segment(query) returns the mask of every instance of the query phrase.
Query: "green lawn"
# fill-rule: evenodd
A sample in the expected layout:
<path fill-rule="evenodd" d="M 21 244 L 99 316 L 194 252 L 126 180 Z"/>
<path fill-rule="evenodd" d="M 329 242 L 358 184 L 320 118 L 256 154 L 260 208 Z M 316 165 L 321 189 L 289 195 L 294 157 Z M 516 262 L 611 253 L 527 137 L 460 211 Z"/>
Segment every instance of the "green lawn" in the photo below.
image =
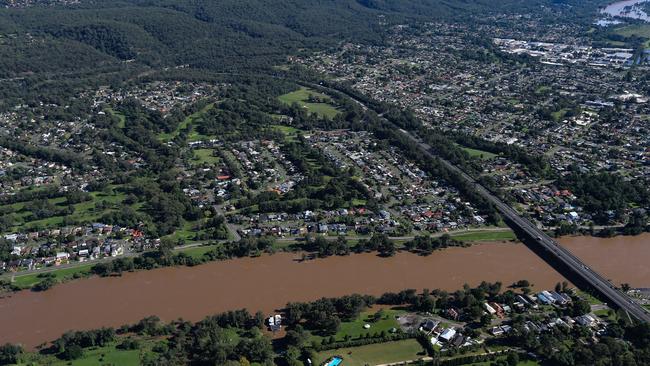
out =
<path fill-rule="evenodd" d="M 206 253 L 214 249 L 217 246 L 211 245 L 207 245 L 209 246 L 199 246 L 186 249 L 179 250 L 179 252 L 183 252 L 191 257 L 198 259 L 202 257 Z"/>
<path fill-rule="evenodd" d="M 193 151 L 194 155 L 194 161 L 200 164 L 206 163 L 207 164 L 217 164 L 220 162 L 220 158 L 217 156 L 213 156 L 214 149 L 196 149 Z"/>
<path fill-rule="evenodd" d="M 615 322 L 619 319 L 616 312 L 612 310 L 607 309 L 603 309 L 601 310 L 597 310 L 593 312 L 594 314 L 600 318 L 604 319 L 611 322 Z M 610 311 L 611 311 L 611 315 L 610 316 Z"/>
<path fill-rule="evenodd" d="M 282 125 L 272 125 L 272 129 L 273 128 L 284 134 L 285 138 L 286 141 L 291 142 L 295 142 L 298 134 L 304 132 L 301 130 L 290 126 Z"/>
<path fill-rule="evenodd" d="M 87 264 L 85 265 L 81 265 L 76 267 L 60 269 L 49 272 L 54 275 L 57 281 L 61 282 L 72 278 L 77 273 L 83 276 L 88 275 L 93 264 Z M 22 288 L 29 288 L 38 283 L 44 279 L 38 277 L 39 273 L 34 273 L 15 277 L 13 284 Z"/>
<path fill-rule="evenodd" d="M 317 354 L 314 360 L 314 365 L 320 365 L 335 355 L 342 356 L 343 360 L 340 366 L 363 366 L 397 362 L 418 359 L 427 356 L 421 345 L 415 339 L 409 339 L 400 341 L 383 343 L 350 348 L 343 348 L 335 350 L 324 351 Z"/>
<path fill-rule="evenodd" d="M 287 104 L 297 103 L 311 113 L 314 113 L 323 117 L 332 118 L 340 112 L 331 104 L 331 98 L 328 96 L 311 89 L 301 87 L 301 88 L 293 92 L 282 95 L 277 99 Z M 310 95 L 317 97 L 324 101 L 320 103 L 310 103 L 308 100 Z"/>
<path fill-rule="evenodd" d="M 359 318 L 351 322 L 342 322 L 339 330 L 334 337 L 337 341 L 343 341 L 346 335 L 351 337 L 351 339 L 355 339 L 367 333 L 374 334 L 384 331 L 388 333 L 393 328 L 399 328 L 399 324 L 394 317 L 403 313 L 403 311 L 384 309 L 384 316 L 376 322 L 372 322 L 371 317 L 377 312 L 373 311 L 364 312 L 360 314 Z M 314 335 L 310 339 L 320 343 L 322 341 L 322 337 Z M 362 327 L 366 324 L 372 325 L 369 329 L 365 329 Z"/>
<path fill-rule="evenodd" d="M 173 233 L 166 236 L 172 239 L 179 240 L 192 241 L 195 237 L 198 232 L 201 232 L 196 228 L 200 221 L 189 221 L 183 220 L 183 223 L 182 227 L 178 229 Z"/>
<path fill-rule="evenodd" d="M 22 362 L 17 365 L 23 366 L 27 365 L 76 366 L 135 366 L 140 365 L 141 354 L 149 351 L 149 347 L 143 347 L 139 350 L 123 350 L 117 349 L 115 344 L 103 347 L 85 349 L 81 358 L 71 361 L 67 361 L 61 360 L 51 355 L 42 355 L 34 353 L 28 353 L 23 356 Z"/>
<path fill-rule="evenodd" d="M 117 210 L 120 206 L 121 202 L 125 199 L 126 195 L 119 190 L 119 186 L 114 185 L 109 187 L 105 192 L 91 192 L 92 199 L 88 201 L 73 204 L 74 212 L 66 217 L 81 223 L 89 223 L 95 221 L 104 214 L 112 210 Z M 45 228 L 62 226 L 65 216 L 59 215 L 37 220 L 31 220 L 31 212 L 24 209 L 28 202 L 19 202 L 5 207 L 10 206 L 13 211 L 14 225 L 11 231 L 14 232 L 24 231 L 36 227 L 41 227 Z M 68 204 L 65 197 L 47 199 L 50 203 L 59 208 L 65 208 Z M 104 209 L 96 210 L 95 204 L 100 201 L 105 201 L 109 205 Z"/>
<path fill-rule="evenodd" d="M 118 118 L 119 122 L 118 124 L 118 128 L 125 128 L 126 118 L 123 114 L 115 111 L 111 108 L 109 108 L 105 111 L 107 112 L 114 116 Z"/>
<path fill-rule="evenodd" d="M 85 349 L 81 358 L 71 361 L 60 360 L 55 355 L 45 355 L 37 353 L 24 353 L 18 366 L 36 366 L 41 365 L 62 366 L 66 365 L 73 366 L 137 366 L 141 364 L 141 359 L 153 353 L 152 349 L 155 345 L 165 341 L 158 338 L 150 338 L 134 337 L 140 341 L 140 349 L 132 350 L 121 350 L 116 347 L 126 338 L 119 336 L 115 342 L 104 347 L 90 348 Z M 229 329 L 224 330 L 233 346 L 240 340 L 240 336 L 236 331 Z M 252 362 L 253 366 L 262 366 Z"/>
<path fill-rule="evenodd" d="M 486 242 L 495 241 L 507 241 L 512 240 L 517 238 L 514 232 L 509 230 L 505 230 L 503 231 L 478 231 L 452 235 L 454 239 L 462 241 L 482 241 Z"/>
<path fill-rule="evenodd" d="M 193 128 L 188 135 L 188 141 L 193 142 L 200 141 L 204 141 L 214 139 L 217 137 L 215 136 L 205 135 L 201 134 Z"/>
<path fill-rule="evenodd" d="M 459 145 L 462 149 L 468 153 L 471 157 L 477 157 L 484 160 L 489 160 L 499 155 L 493 153 L 481 150 L 464 147 Z"/>
<path fill-rule="evenodd" d="M 589 293 L 578 290 L 578 295 L 585 300 L 591 305 L 599 305 L 604 303 Z"/>
<path fill-rule="evenodd" d="M 97 220 L 106 213 L 120 208 L 122 202 L 126 196 L 123 192 L 119 190 L 119 186 L 112 185 L 104 192 L 91 192 L 92 199 L 72 205 L 74 208 L 74 213 L 66 217 L 80 223 L 89 223 Z M 23 209 L 28 202 L 22 202 L 11 205 L 14 210 L 14 225 L 11 231 L 15 232 L 24 231 L 37 227 L 47 228 L 50 227 L 58 227 L 63 225 L 63 220 L 65 216 L 54 216 L 38 220 L 33 220 L 30 218 L 31 212 Z M 48 201 L 59 208 L 63 208 L 68 205 L 65 197 L 49 198 Z M 104 201 L 109 204 L 106 208 L 98 210 L 95 206 L 99 201 Z"/>
<path fill-rule="evenodd" d="M 86 350 L 83 357 L 70 363 L 67 361 L 61 361 L 53 363 L 53 365 L 91 366 L 99 365 L 106 366 L 104 365 L 119 366 L 136 366 L 140 364 L 140 350 L 117 350 L 114 345 L 108 347 L 100 348 L 92 350 Z"/>
<path fill-rule="evenodd" d="M 551 113 L 551 115 L 554 121 L 559 122 L 565 116 L 568 111 L 568 109 L 562 109 Z"/>
<path fill-rule="evenodd" d="M 618 28 L 613 30 L 613 33 L 626 37 L 637 36 L 646 39 L 645 47 L 650 47 L 650 24 L 633 24 L 635 25 L 630 25 Z"/>
<path fill-rule="evenodd" d="M 168 141 L 172 140 L 183 130 L 187 129 L 193 121 L 211 109 L 216 105 L 214 103 L 210 103 L 200 110 L 184 119 L 175 130 L 169 133 L 162 133 L 157 136 L 162 141 Z"/>
<path fill-rule="evenodd" d="M 530 360 L 524 360 L 526 361 L 521 361 L 517 363 L 517 366 L 538 366 L 541 364 L 536 361 Z M 463 366 L 489 366 L 495 362 L 496 361 L 484 361 L 486 362 L 481 362 L 466 364 Z M 505 360 L 507 358 L 505 357 L 502 357 L 497 359 L 501 360 Z"/>

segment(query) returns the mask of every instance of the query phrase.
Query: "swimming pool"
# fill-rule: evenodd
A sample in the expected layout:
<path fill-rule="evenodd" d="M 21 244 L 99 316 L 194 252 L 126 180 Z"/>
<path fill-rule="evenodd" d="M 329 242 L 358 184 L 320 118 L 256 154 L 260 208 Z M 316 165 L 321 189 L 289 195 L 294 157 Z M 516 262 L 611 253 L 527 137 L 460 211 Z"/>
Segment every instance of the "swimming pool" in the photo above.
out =
<path fill-rule="evenodd" d="M 338 357 L 334 357 L 331 361 L 326 364 L 326 366 L 337 366 L 342 363 L 342 359 Z"/>

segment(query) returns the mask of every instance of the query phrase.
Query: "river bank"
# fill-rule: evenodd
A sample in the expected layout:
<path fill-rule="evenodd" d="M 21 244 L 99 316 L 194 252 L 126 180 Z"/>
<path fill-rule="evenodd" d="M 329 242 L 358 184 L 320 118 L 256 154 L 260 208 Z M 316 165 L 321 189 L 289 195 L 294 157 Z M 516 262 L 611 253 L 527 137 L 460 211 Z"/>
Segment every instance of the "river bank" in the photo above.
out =
<path fill-rule="evenodd" d="M 641 20 L 646 22 L 650 22 L 650 15 L 645 12 L 642 7 L 642 4 L 648 2 L 648 0 L 624 0 L 620 1 L 614 2 L 601 9 L 601 13 L 610 17 L 616 17 L 627 18 L 637 20 Z"/>
<path fill-rule="evenodd" d="M 173 267 L 127 273 L 120 277 L 95 277 L 61 284 L 46 292 L 19 292 L 0 298 L 0 342 L 19 342 L 29 347 L 55 339 L 67 330 L 117 326 L 135 322 L 149 315 L 156 315 L 167 321 L 180 318 L 196 321 L 208 315 L 232 309 L 245 308 L 251 311 L 273 312 L 291 301 L 308 301 L 323 297 L 332 297 L 355 293 L 378 295 L 388 291 L 399 291 L 407 288 L 456 290 L 465 284 L 476 285 L 482 281 L 500 281 L 506 286 L 520 279 L 527 279 L 538 289 L 551 288 L 564 278 L 523 244 L 501 242 L 477 244 L 466 248 L 455 247 L 435 252 L 427 257 L 404 252 L 387 259 L 370 253 L 303 261 L 301 253 L 281 253 L 209 263 L 194 267 Z M 646 265 L 650 257 L 650 233 L 632 237 L 597 238 L 580 236 L 560 238 L 560 242 L 591 266 L 618 285 L 624 281 L 635 287 L 650 287 L 650 270 Z"/>
<path fill-rule="evenodd" d="M 61 284 L 46 292 L 18 292 L 0 300 L 0 342 L 19 342 L 31 347 L 56 338 L 69 329 L 88 329 L 132 323 L 150 315 L 156 315 L 165 320 L 181 318 L 196 321 L 208 315 L 232 309 L 246 308 L 252 311 L 262 310 L 267 313 L 283 307 L 288 301 L 305 301 L 354 293 L 378 295 L 388 291 L 397 291 L 409 288 L 438 288 L 454 291 L 466 283 L 475 285 L 483 281 L 501 281 L 507 285 L 521 279 L 527 279 L 540 288 L 553 286 L 564 278 L 522 244 L 485 243 L 466 248 L 449 248 L 425 257 L 407 253 L 400 253 L 390 258 L 382 258 L 370 253 L 306 261 L 301 261 L 302 254 L 287 253 L 209 263 L 194 267 L 174 267 L 128 273 L 120 277 L 101 278 L 97 277 Z"/>

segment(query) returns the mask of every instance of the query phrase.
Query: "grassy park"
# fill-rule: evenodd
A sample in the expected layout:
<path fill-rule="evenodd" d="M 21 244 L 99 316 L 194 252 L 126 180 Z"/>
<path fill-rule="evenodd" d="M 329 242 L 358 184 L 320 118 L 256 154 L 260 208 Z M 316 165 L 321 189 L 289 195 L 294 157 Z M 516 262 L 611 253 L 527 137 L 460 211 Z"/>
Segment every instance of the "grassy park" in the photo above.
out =
<path fill-rule="evenodd" d="M 625 37 L 638 37 L 646 39 L 645 48 L 650 47 L 650 24 L 632 24 L 634 25 L 629 25 L 615 29 L 612 33 Z"/>
<path fill-rule="evenodd" d="M 322 117 L 332 118 L 338 114 L 339 112 L 333 104 L 331 99 L 329 96 L 307 88 L 303 87 L 295 91 L 288 93 L 278 97 L 279 101 L 289 104 L 297 103 L 309 112 L 314 113 Z M 310 102 L 309 100 L 310 96 L 318 98 L 322 101 L 320 102 Z"/>
<path fill-rule="evenodd" d="M 405 312 L 402 311 L 389 309 L 386 309 L 381 312 L 381 319 L 374 321 L 373 316 L 378 312 L 374 311 L 369 311 L 361 313 L 359 317 L 355 320 L 350 322 L 342 322 L 339 331 L 333 336 L 336 341 L 342 341 L 347 337 L 354 339 L 358 338 L 368 333 L 372 335 L 372 334 L 384 332 L 388 332 L 393 328 L 399 328 L 399 325 L 395 317 Z M 317 342 L 321 342 L 323 337 L 312 335 L 311 339 Z M 365 323 L 370 325 L 370 329 L 364 329 Z"/>
<path fill-rule="evenodd" d="M 483 242 L 504 241 L 508 241 L 516 239 L 516 236 L 514 232 L 510 230 L 501 230 L 499 231 L 477 231 L 452 235 L 453 238 L 457 240 L 471 242 Z"/>
<path fill-rule="evenodd" d="M 211 149 L 193 149 L 194 156 L 193 161 L 199 164 L 204 164 L 214 165 L 219 163 L 221 159 L 217 156 L 212 155 L 217 150 Z"/>
<path fill-rule="evenodd" d="M 19 362 L 18 366 L 29 365 L 74 366 L 94 366 L 99 365 L 122 366 L 136 366 L 141 364 L 141 357 L 146 352 L 150 352 L 150 348 L 153 346 L 153 342 L 146 342 L 141 349 L 129 350 L 118 349 L 116 344 L 111 344 L 104 347 L 95 347 L 86 349 L 81 357 L 73 361 L 62 360 L 53 356 L 47 356 L 36 354 L 27 354 L 20 364 Z"/>
<path fill-rule="evenodd" d="M 467 147 L 462 147 L 462 149 L 468 153 L 471 157 L 477 157 L 483 160 L 488 160 L 492 159 L 498 155 L 496 154 L 481 150 L 469 148 Z"/>
<path fill-rule="evenodd" d="M 178 126 L 175 130 L 169 133 L 163 133 L 158 135 L 158 138 L 162 141 L 172 141 L 175 137 L 179 135 L 180 131 L 184 130 L 191 126 L 192 123 L 198 118 L 211 109 L 216 105 L 212 103 L 207 105 L 197 112 L 185 118 Z"/>
<path fill-rule="evenodd" d="M 427 356 L 421 345 L 414 338 L 400 341 L 368 345 L 364 346 L 324 351 L 317 354 L 313 364 L 318 365 L 323 363 L 333 356 L 342 356 L 343 360 L 341 365 L 348 366 L 359 366 L 383 364 L 410 360 L 414 360 Z"/>
<path fill-rule="evenodd" d="M 114 346 L 107 346 L 109 347 L 97 348 L 92 350 L 86 351 L 82 358 L 72 361 L 61 361 L 55 362 L 51 365 L 66 365 L 79 366 L 106 365 L 135 366 L 140 365 L 140 350 L 122 350 L 118 349 Z"/>
<path fill-rule="evenodd" d="M 59 269 L 55 269 L 49 272 L 41 272 L 18 276 L 14 278 L 13 284 L 21 288 L 30 288 L 43 280 L 43 275 L 53 276 L 54 279 L 58 282 L 69 280 L 79 276 L 83 277 L 90 273 L 90 268 L 95 264 L 87 264 L 69 268 Z"/>
<path fill-rule="evenodd" d="M 58 227 L 63 226 L 65 217 L 69 222 L 84 223 L 89 223 L 95 221 L 100 217 L 106 213 L 120 208 L 126 196 L 121 190 L 119 186 L 112 185 L 100 192 L 90 192 L 90 200 L 70 204 L 64 196 L 46 199 L 48 205 L 54 210 L 62 210 L 68 207 L 72 207 L 74 211 L 70 214 L 63 214 L 63 211 L 59 212 L 53 212 L 50 217 L 40 218 L 36 218 L 30 208 L 35 203 L 43 202 L 43 200 L 38 198 L 31 201 L 26 201 L 10 204 L 0 206 L 0 212 L 11 216 L 13 225 L 11 232 L 20 232 L 35 228 L 41 228 Z M 101 207 L 96 206 L 101 202 Z"/>

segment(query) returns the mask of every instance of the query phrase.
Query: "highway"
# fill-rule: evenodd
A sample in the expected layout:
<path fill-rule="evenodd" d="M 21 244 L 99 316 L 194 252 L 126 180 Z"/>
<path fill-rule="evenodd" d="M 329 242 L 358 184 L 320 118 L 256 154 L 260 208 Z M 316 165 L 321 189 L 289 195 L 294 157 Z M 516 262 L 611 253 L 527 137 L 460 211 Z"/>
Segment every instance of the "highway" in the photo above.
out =
<path fill-rule="evenodd" d="M 641 321 L 650 322 L 650 314 L 647 310 L 624 293 L 620 291 L 610 282 L 594 271 L 569 251 L 560 245 L 543 231 L 526 219 L 480 184 L 472 177 L 453 164 L 432 153 L 431 147 L 413 134 L 398 127 L 380 114 L 378 114 L 382 121 L 392 126 L 418 145 L 428 157 L 440 160 L 447 168 L 458 173 L 475 187 L 478 193 L 494 205 L 499 212 L 510 224 L 513 228 L 519 230 L 527 235 L 531 241 L 547 252 L 551 256 L 585 283 L 589 285 L 600 293 L 612 304 L 627 312 L 627 314 Z M 343 90 L 303 81 L 293 80 L 299 84 L 317 89 L 328 91 L 344 95 L 357 104 L 365 111 L 372 110 L 361 101 Z M 276 76 L 270 76 L 275 78 L 284 79 Z"/>
<path fill-rule="evenodd" d="M 626 294 L 619 290 L 609 281 L 594 271 L 568 250 L 560 245 L 542 230 L 523 217 L 519 213 L 496 196 L 490 191 L 477 182 L 474 178 L 450 162 L 432 153 L 432 148 L 412 133 L 400 128 L 379 114 L 383 122 L 392 126 L 406 137 L 418 145 L 426 156 L 441 161 L 448 169 L 457 173 L 475 187 L 479 194 L 494 205 L 497 210 L 510 224 L 513 229 L 517 229 L 528 236 L 530 241 L 545 251 L 552 258 L 569 270 L 578 278 L 604 296 L 610 303 L 627 312 L 628 315 L 640 321 L 650 322 L 650 313 L 643 307 Z M 337 92 L 346 96 L 362 107 L 366 111 L 371 109 L 353 96 L 341 90 L 308 83 L 302 83 L 308 86 Z"/>
<path fill-rule="evenodd" d="M 503 217 L 515 228 L 526 234 L 532 242 L 544 249 L 548 254 L 571 271 L 583 281 L 602 294 L 611 303 L 624 310 L 633 317 L 641 321 L 650 322 L 650 315 L 646 309 L 634 301 L 624 293 L 620 291 L 610 282 L 594 271 L 568 250 L 560 245 L 543 231 L 529 221 L 483 186 L 476 182 L 476 180 L 453 164 L 433 154 L 430 146 L 403 129 L 398 129 L 407 137 L 419 145 L 428 157 L 438 159 L 449 169 L 457 173 L 474 186 L 479 194 L 494 205 Z"/>

